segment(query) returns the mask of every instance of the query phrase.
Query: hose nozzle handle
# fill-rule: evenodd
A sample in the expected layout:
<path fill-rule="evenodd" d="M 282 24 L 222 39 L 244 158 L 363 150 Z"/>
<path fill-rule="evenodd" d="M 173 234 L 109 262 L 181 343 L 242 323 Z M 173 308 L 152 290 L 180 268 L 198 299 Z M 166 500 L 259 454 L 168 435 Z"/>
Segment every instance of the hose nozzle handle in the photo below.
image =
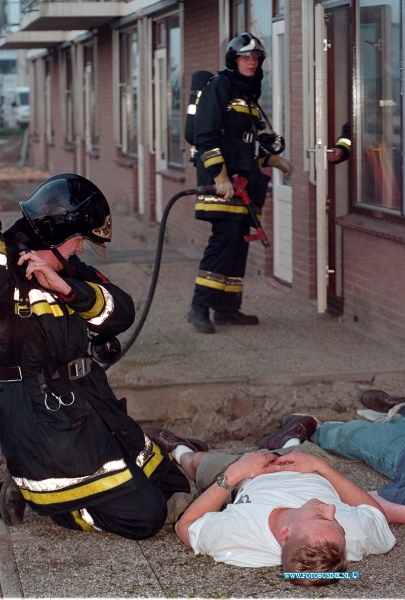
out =
<path fill-rule="evenodd" d="M 210 185 L 208 186 L 198 186 L 196 189 L 196 194 L 199 195 L 215 195 L 217 194 L 217 190 L 215 185 Z"/>

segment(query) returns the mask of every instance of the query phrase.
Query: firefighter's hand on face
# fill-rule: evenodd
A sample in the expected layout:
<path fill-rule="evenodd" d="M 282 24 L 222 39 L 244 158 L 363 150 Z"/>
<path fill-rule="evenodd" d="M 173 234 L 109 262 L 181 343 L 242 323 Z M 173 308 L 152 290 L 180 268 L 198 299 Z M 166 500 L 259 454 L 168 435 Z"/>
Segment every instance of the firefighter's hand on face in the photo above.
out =
<path fill-rule="evenodd" d="M 26 262 L 26 277 L 31 281 L 33 274 L 40 285 L 45 288 L 66 295 L 70 293 L 72 289 L 68 283 L 61 277 L 60 277 L 56 271 L 45 259 L 40 257 L 35 251 L 21 253 L 20 258 L 17 264 L 21 266 Z"/>
<path fill-rule="evenodd" d="M 275 167 L 283 172 L 286 179 L 288 179 L 293 175 L 294 167 L 292 163 L 286 159 L 283 158 L 278 155 L 272 155 L 268 161 L 267 166 Z"/>
<path fill-rule="evenodd" d="M 234 194 L 233 186 L 228 176 L 225 164 L 223 164 L 220 172 L 214 179 L 217 194 L 223 196 L 226 201 L 232 198 Z"/>

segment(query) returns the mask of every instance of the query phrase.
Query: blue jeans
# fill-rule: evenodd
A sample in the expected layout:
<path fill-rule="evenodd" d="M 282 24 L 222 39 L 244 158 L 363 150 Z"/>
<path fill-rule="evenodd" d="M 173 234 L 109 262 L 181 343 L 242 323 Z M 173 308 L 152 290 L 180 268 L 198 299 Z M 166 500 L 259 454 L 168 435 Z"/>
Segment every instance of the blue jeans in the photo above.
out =
<path fill-rule="evenodd" d="M 405 417 L 398 417 L 385 422 L 376 423 L 363 420 L 354 420 L 344 423 L 327 422 L 320 425 L 313 436 L 314 442 L 324 449 L 347 458 L 362 461 L 375 470 L 393 480 L 397 477 L 396 469 L 401 454 L 405 449 Z"/>

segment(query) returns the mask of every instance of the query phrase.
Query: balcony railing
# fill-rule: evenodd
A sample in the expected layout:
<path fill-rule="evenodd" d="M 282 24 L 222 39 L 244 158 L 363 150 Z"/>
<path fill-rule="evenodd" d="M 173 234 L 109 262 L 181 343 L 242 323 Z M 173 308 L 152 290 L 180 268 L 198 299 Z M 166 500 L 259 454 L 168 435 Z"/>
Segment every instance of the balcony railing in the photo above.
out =
<path fill-rule="evenodd" d="M 21 0 L 21 12 L 25 12 L 32 9 L 33 5 L 37 5 L 41 3 L 64 2 L 76 2 L 74 3 L 81 2 L 116 2 L 129 1 L 127 0 Z"/>

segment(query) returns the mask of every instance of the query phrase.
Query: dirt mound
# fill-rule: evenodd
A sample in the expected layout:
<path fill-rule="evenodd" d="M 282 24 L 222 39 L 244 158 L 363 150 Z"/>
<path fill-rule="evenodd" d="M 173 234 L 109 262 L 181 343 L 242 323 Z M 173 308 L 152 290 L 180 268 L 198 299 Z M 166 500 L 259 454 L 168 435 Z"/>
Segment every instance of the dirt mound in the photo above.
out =
<path fill-rule="evenodd" d="M 5 139 L 0 139 L 0 202 L 4 211 L 13 211 L 19 209 L 18 202 L 28 197 L 36 188 L 41 182 L 49 176 L 47 172 L 30 166 L 22 167 L 19 166 L 23 140 L 23 136 L 12 136 Z"/>

